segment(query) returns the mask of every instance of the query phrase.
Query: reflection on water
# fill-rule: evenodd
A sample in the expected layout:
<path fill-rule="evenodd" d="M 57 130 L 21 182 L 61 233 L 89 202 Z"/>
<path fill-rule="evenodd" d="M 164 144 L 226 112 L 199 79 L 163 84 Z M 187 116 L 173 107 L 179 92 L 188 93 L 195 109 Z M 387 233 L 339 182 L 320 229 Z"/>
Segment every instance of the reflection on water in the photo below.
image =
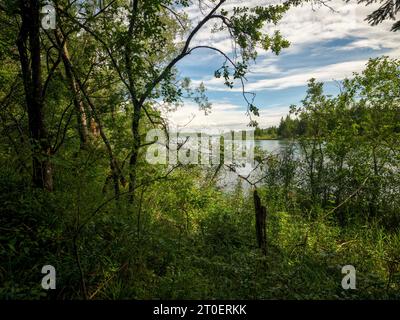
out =
<path fill-rule="evenodd" d="M 249 162 L 244 166 L 236 168 L 236 172 L 232 172 L 230 169 L 225 166 L 220 169 L 217 180 L 217 185 L 223 189 L 227 191 L 232 191 L 236 187 L 238 183 L 241 183 L 244 190 L 248 190 L 251 186 L 247 181 L 239 177 L 238 178 L 238 174 L 245 177 L 254 184 L 256 182 L 262 178 L 262 173 L 260 169 L 253 166 Z M 290 142 L 286 140 L 254 140 L 254 146 L 262 151 L 267 154 L 278 154 L 285 150 L 290 144 Z"/>
<path fill-rule="evenodd" d="M 269 153 L 278 153 L 288 146 L 289 142 L 286 140 L 255 140 L 255 146 L 260 148 L 262 150 Z"/>

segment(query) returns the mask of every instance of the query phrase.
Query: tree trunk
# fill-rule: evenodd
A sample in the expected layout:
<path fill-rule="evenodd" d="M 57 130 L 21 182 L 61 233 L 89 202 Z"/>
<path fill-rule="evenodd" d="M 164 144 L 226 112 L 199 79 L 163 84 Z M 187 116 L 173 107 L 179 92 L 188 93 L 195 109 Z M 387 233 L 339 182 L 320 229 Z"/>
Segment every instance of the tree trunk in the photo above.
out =
<path fill-rule="evenodd" d="M 22 22 L 17 43 L 21 66 L 24 85 L 26 103 L 28 114 L 29 130 L 32 149 L 33 181 L 34 186 L 46 189 L 50 191 L 53 190 L 53 180 L 52 167 L 49 160 L 51 153 L 51 148 L 44 122 L 42 91 L 41 64 L 40 31 L 40 4 L 38 0 L 27 1 L 25 0 L 20 0 L 19 5 Z"/>
<path fill-rule="evenodd" d="M 75 79 L 79 89 L 85 98 L 92 114 L 94 120 L 96 124 L 98 132 L 102 139 L 105 145 L 108 154 L 110 159 L 110 164 L 111 174 L 114 182 L 114 186 L 115 196 L 118 200 L 120 192 L 119 185 L 119 180 L 124 187 L 126 183 L 126 181 L 123 175 L 116 159 L 113 154 L 112 147 L 106 135 L 99 117 L 97 113 L 96 108 L 87 93 L 82 83 L 75 73 L 73 73 Z M 74 71 L 72 67 L 72 73 Z"/>
<path fill-rule="evenodd" d="M 78 131 L 80 139 L 80 148 L 84 150 L 87 146 L 88 136 L 87 119 L 84 107 L 79 88 L 72 70 L 72 65 L 69 54 L 66 41 L 60 30 L 56 30 L 55 35 L 56 41 L 61 51 L 61 55 L 63 62 L 66 75 L 71 91 L 73 95 L 73 101 L 75 109 L 77 120 Z"/>
<path fill-rule="evenodd" d="M 368 202 L 369 210 L 369 217 L 374 219 L 377 215 L 378 211 L 378 204 L 380 188 L 379 181 L 379 176 L 378 161 L 376 153 L 376 146 L 373 146 L 372 150 L 373 170 L 373 175 L 371 179 L 372 185 L 370 198 Z"/>
<path fill-rule="evenodd" d="M 140 104 L 134 101 L 134 113 L 132 123 L 133 146 L 131 153 L 130 162 L 130 179 L 129 190 L 131 193 L 131 200 L 133 200 L 133 194 L 136 187 L 137 170 L 137 164 L 140 146 L 141 142 L 139 129 L 141 113 L 141 109 L 142 109 Z"/>
<path fill-rule="evenodd" d="M 90 129 L 92 136 L 97 138 L 100 134 L 99 130 L 99 126 L 93 117 L 91 117 L 90 120 Z"/>
<path fill-rule="evenodd" d="M 133 148 L 132 149 L 130 158 L 129 177 L 130 181 L 129 183 L 130 201 L 133 202 L 134 197 L 134 193 L 136 186 L 137 170 L 137 166 L 140 144 L 141 144 L 140 137 L 139 128 L 141 115 L 142 103 L 137 100 L 135 89 L 132 66 L 132 55 L 133 49 L 131 45 L 131 40 L 134 34 L 136 17 L 138 10 L 139 2 L 138 0 L 134 0 L 130 2 L 132 6 L 132 11 L 129 22 L 128 35 L 128 41 L 126 42 L 124 55 L 125 57 L 125 65 L 128 78 L 128 88 L 131 100 L 133 105 L 134 111 L 132 122 Z"/>

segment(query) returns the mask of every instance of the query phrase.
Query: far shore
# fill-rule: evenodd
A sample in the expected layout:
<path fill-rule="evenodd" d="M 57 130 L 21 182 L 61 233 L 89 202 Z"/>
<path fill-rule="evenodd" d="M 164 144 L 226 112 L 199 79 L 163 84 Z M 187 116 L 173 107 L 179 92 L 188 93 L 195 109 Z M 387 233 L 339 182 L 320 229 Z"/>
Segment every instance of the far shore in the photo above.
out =
<path fill-rule="evenodd" d="M 260 137 L 256 137 L 253 139 L 258 140 L 284 140 L 281 138 L 272 138 Z"/>

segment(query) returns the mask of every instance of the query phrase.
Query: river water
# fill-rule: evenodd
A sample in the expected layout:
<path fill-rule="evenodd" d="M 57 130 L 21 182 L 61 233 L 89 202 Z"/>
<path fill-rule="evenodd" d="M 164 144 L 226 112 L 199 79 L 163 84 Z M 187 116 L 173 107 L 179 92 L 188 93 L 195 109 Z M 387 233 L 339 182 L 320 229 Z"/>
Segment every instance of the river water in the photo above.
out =
<path fill-rule="evenodd" d="M 225 191 L 233 191 L 240 182 L 244 190 L 248 190 L 251 186 L 249 182 L 254 183 L 259 181 L 264 176 L 262 170 L 256 161 L 251 161 L 251 157 L 246 159 L 251 153 L 259 155 L 262 150 L 262 154 L 269 155 L 273 154 L 277 155 L 290 146 L 290 142 L 286 140 L 238 140 L 240 145 L 235 147 L 235 142 L 232 146 L 237 150 L 242 150 L 247 155 L 237 160 L 237 154 L 232 148 L 229 152 L 224 146 L 224 152 L 223 157 L 224 165 L 214 164 L 219 162 L 219 150 L 215 153 L 220 147 L 219 135 L 216 140 L 210 140 L 211 144 L 205 143 L 203 146 L 202 142 L 199 147 L 197 135 L 194 139 L 191 138 L 187 140 L 184 135 L 175 141 L 182 144 L 177 161 L 184 163 L 185 157 L 179 158 L 184 154 L 188 154 L 187 161 L 192 155 L 196 160 L 200 154 L 200 159 L 205 156 L 214 163 L 212 166 L 208 165 L 203 166 L 205 172 L 210 176 L 214 176 L 216 181 L 218 187 Z M 233 155 L 235 164 L 234 171 L 230 169 L 233 167 L 231 160 Z M 198 153 L 191 153 L 192 149 L 198 150 Z M 294 156 L 300 153 L 294 149 Z M 218 166 L 218 174 L 214 175 Z M 253 149 L 253 152 L 247 153 Z M 196 162 L 187 162 L 190 163 L 198 163 Z M 217 157 L 218 161 L 214 161 Z"/>
<path fill-rule="evenodd" d="M 250 181 L 254 183 L 258 181 L 263 175 L 262 171 L 258 168 L 254 168 L 250 163 L 246 163 L 244 166 L 236 168 L 236 172 L 233 172 L 226 167 L 222 167 L 218 174 L 217 179 L 217 185 L 221 188 L 226 191 L 233 191 L 238 184 L 241 183 L 243 189 L 247 190 L 251 188 L 251 185 L 244 179 L 238 176 L 246 177 Z M 267 154 L 278 154 L 285 150 L 291 144 L 286 140 L 255 140 L 254 145 L 255 149 L 259 149 Z"/>

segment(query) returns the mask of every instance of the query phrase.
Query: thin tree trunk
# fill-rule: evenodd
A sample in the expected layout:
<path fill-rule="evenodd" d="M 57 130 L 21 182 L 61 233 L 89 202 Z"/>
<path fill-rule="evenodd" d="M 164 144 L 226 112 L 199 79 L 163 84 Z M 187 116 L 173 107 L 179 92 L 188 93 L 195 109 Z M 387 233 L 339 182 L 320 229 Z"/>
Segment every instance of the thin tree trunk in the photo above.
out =
<path fill-rule="evenodd" d="M 129 190 L 131 193 L 131 200 L 133 200 L 133 193 L 135 189 L 136 185 L 137 173 L 137 166 L 139 151 L 140 146 L 141 142 L 139 129 L 141 113 L 141 105 L 135 102 L 134 107 L 134 113 L 132 123 L 133 144 L 133 148 L 131 152 L 130 163 L 130 177 Z"/>
<path fill-rule="evenodd" d="M 117 200 L 120 192 L 119 185 L 119 180 L 124 187 L 126 183 L 126 181 L 118 164 L 117 160 L 114 156 L 111 145 L 105 133 L 101 122 L 94 105 L 90 98 L 87 94 L 81 81 L 75 76 L 76 81 L 80 90 L 85 98 L 95 120 L 97 124 L 98 131 L 105 145 L 108 154 L 110 159 L 110 167 L 114 184 L 114 189 Z"/>
<path fill-rule="evenodd" d="M 66 75 L 71 90 L 73 94 L 73 101 L 75 109 L 77 120 L 78 131 L 80 139 L 80 148 L 83 149 L 87 148 L 88 136 L 87 119 L 82 99 L 80 93 L 79 88 L 74 75 L 72 71 L 72 66 L 67 46 L 66 40 L 62 34 L 60 30 L 55 30 L 55 35 L 56 41 L 61 51 L 61 55 L 63 62 Z"/>
<path fill-rule="evenodd" d="M 371 196 L 369 200 L 369 214 L 370 218 L 373 218 L 377 216 L 378 208 L 378 202 L 380 189 L 379 182 L 379 175 L 378 162 L 376 154 L 376 146 L 373 146 L 372 151 L 373 168 L 372 189 Z"/>
<path fill-rule="evenodd" d="M 113 179 L 116 198 L 118 199 L 120 194 L 119 181 L 120 180 L 122 185 L 125 185 L 125 180 L 120 169 L 117 161 L 113 154 L 111 145 L 103 129 L 100 119 L 97 114 L 96 109 L 86 92 L 84 87 L 80 80 L 76 75 L 74 68 L 67 51 L 65 52 L 66 47 L 65 44 L 62 48 L 62 56 L 67 75 L 71 80 L 71 86 L 74 96 L 74 100 L 78 105 L 76 106 L 77 112 L 83 119 L 78 120 L 80 127 L 86 129 L 83 134 L 86 136 L 86 142 L 88 137 L 87 122 L 84 110 L 83 102 L 81 98 L 81 94 L 84 96 L 91 111 L 92 115 L 90 125 L 95 124 L 96 126 L 96 131 L 101 137 L 106 147 L 106 149 L 110 159 L 110 163 L 111 175 Z M 61 46 L 63 42 L 60 38 L 60 34 L 56 34 L 58 45 Z"/>

